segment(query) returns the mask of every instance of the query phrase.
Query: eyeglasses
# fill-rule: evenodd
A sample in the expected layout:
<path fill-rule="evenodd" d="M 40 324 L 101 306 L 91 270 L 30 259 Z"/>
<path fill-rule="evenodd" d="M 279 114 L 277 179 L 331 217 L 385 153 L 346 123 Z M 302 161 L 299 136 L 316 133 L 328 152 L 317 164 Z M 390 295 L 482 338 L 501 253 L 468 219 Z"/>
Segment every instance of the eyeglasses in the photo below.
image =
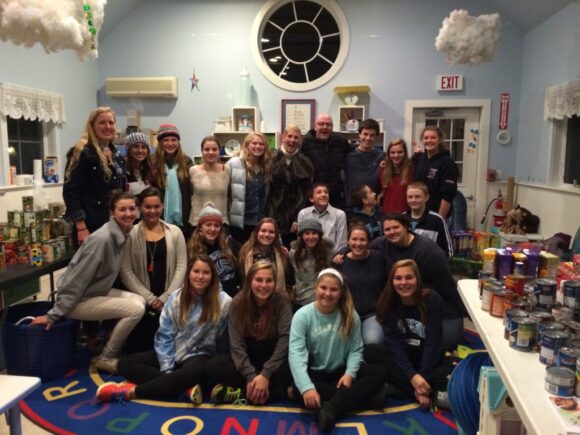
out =
<path fill-rule="evenodd" d="M 322 127 L 333 127 L 333 123 L 329 122 L 316 122 L 317 126 Z"/>

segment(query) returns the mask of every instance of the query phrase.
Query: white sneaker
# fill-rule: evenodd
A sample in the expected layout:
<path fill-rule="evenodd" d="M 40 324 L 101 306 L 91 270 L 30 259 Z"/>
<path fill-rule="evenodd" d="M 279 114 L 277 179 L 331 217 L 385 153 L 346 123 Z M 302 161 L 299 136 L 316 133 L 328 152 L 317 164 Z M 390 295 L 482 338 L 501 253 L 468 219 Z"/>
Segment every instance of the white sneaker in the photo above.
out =
<path fill-rule="evenodd" d="M 108 372 L 112 374 L 116 374 L 117 372 L 118 358 L 108 358 L 101 355 L 94 360 L 96 368 L 100 370 Z"/>

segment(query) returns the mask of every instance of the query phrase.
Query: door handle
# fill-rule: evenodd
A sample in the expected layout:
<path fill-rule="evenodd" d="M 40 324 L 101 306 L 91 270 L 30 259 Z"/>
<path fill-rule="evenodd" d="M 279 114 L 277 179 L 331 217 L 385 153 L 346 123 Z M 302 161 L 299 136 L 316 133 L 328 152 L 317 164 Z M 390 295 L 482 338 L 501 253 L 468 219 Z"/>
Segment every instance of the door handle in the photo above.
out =
<path fill-rule="evenodd" d="M 468 200 L 473 201 L 474 199 L 474 195 L 468 195 L 470 196 L 466 196 L 465 199 Z"/>

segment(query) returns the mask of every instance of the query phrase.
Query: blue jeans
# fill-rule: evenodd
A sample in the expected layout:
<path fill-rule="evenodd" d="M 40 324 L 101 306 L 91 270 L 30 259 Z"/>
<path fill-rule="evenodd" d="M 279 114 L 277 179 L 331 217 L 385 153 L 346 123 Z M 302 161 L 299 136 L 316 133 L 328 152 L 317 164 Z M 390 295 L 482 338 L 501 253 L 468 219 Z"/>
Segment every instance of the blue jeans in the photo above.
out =
<path fill-rule="evenodd" d="M 363 341 L 365 345 L 370 344 L 382 344 L 384 341 L 384 334 L 383 329 L 380 323 L 376 319 L 376 315 L 371 316 L 362 321 L 362 331 Z"/>

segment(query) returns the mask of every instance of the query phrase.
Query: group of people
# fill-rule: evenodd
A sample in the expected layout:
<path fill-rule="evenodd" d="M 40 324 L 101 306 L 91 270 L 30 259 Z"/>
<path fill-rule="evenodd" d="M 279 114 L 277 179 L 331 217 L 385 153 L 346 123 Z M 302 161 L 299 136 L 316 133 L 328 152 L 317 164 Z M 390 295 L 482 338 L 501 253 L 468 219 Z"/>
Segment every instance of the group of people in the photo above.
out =
<path fill-rule="evenodd" d="M 201 142 L 202 162 L 194 166 L 181 147 L 179 130 L 169 123 L 159 127 L 156 152 L 151 153 L 148 137 L 139 131 L 126 136 L 127 157 L 123 159 L 113 145 L 117 125 L 112 109 L 100 107 L 91 113 L 79 143 L 69 151 L 63 190 L 67 219 L 74 223 L 78 249 L 63 276 L 54 308 L 32 322 L 49 328 L 63 316 L 90 322 L 116 319 L 94 364 L 98 369 L 123 375 L 127 383 L 104 383 L 96 393 L 99 400 L 176 397 L 184 393 L 193 404 L 202 403 L 202 390 L 211 388 L 211 399 L 218 403 L 250 403 L 258 405 L 277 400 L 298 400 L 307 408 L 316 409 L 320 429 L 331 429 L 337 419 L 356 409 L 384 407 L 386 382 L 428 408 L 439 390 L 444 390 L 452 365 L 444 355 L 446 319 L 461 319 L 465 312 L 449 269 L 448 257 L 452 254 L 445 219 L 450 211 L 458 170 L 444 148 L 442 131 L 427 126 L 422 136 L 425 152 L 409 158 L 406 145 L 401 139 L 392 140 L 385 154 L 373 147 L 380 126 L 371 118 L 360 123 L 360 144 L 355 149 L 334 129 L 330 115 L 320 115 L 313 130 L 303 137 L 298 128 L 290 126 L 282 134 L 280 150 L 271 151 L 263 134 L 253 131 L 246 136 L 240 155 L 221 164 L 219 140 L 209 135 Z"/>

